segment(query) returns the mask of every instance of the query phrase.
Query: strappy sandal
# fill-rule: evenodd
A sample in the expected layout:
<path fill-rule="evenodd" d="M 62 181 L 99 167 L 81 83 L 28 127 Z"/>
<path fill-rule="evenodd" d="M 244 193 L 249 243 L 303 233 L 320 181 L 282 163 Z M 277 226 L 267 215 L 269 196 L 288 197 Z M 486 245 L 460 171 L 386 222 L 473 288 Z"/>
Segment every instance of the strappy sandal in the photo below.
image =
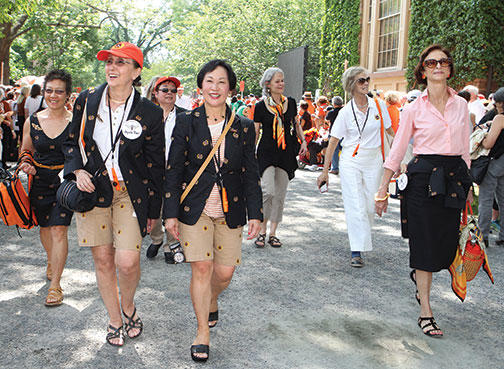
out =
<path fill-rule="evenodd" d="M 436 338 L 440 338 L 444 335 L 441 330 L 437 324 L 434 318 L 435 317 L 419 317 L 418 320 L 418 325 L 422 330 L 422 332 L 426 335 L 430 337 Z M 439 334 L 435 334 L 431 332 L 436 331 L 438 331 L 442 333 Z M 424 330 L 429 327 L 433 327 L 426 331 Z M 424 322 L 429 322 L 426 324 L 421 324 Z"/>
<path fill-rule="evenodd" d="M 414 268 L 410 273 L 410 279 L 412 280 L 416 287 L 417 287 L 416 278 L 416 271 Z M 419 296 L 419 292 L 417 288 L 416 288 L 415 297 L 419 305 L 421 305 L 421 302 Z"/>
<path fill-rule="evenodd" d="M 117 346 L 119 347 L 124 345 L 125 337 L 123 326 L 123 325 L 117 328 L 109 324 L 108 329 L 111 329 L 112 331 L 107 333 L 106 338 L 107 343 L 108 343 L 113 346 Z M 123 341 L 120 343 L 116 343 L 112 342 L 112 340 L 116 339 L 118 338 Z"/>
<path fill-rule="evenodd" d="M 282 244 L 281 242 L 276 236 L 270 235 L 268 242 L 271 246 L 272 247 L 278 248 L 282 246 Z"/>
<path fill-rule="evenodd" d="M 218 314 L 218 309 L 217 311 L 209 313 L 209 317 L 208 321 L 210 322 L 213 321 L 216 323 L 212 324 L 209 324 L 209 328 L 212 328 L 216 326 L 218 322 L 219 317 Z"/>
<path fill-rule="evenodd" d="M 204 362 L 208 360 L 209 356 L 209 345 L 200 344 L 198 345 L 192 345 L 190 351 L 192 360 L 199 362 Z M 196 355 L 196 354 L 205 354 L 208 356 L 204 357 L 201 357 Z"/>
<path fill-rule="evenodd" d="M 265 240 L 266 234 L 259 234 L 257 238 L 254 242 L 255 246 L 258 248 L 264 248 L 265 246 L 266 241 Z"/>
<path fill-rule="evenodd" d="M 63 295 L 62 290 L 59 286 L 58 288 L 49 288 L 47 298 L 46 296 L 45 306 L 52 307 L 61 305 L 63 300 Z"/>
<path fill-rule="evenodd" d="M 46 271 L 46 277 L 50 282 L 52 279 L 52 270 L 51 265 L 48 261 Z"/>
<path fill-rule="evenodd" d="M 124 325 L 125 325 L 126 334 L 127 334 L 130 339 L 132 339 L 136 338 L 140 336 L 143 330 L 143 323 L 141 319 L 137 315 L 137 319 L 133 319 L 136 313 L 136 306 L 130 318 L 123 310 L 123 314 L 127 320 Z M 129 333 L 132 329 L 139 329 L 139 333 L 138 334 L 134 336 L 130 336 Z"/>

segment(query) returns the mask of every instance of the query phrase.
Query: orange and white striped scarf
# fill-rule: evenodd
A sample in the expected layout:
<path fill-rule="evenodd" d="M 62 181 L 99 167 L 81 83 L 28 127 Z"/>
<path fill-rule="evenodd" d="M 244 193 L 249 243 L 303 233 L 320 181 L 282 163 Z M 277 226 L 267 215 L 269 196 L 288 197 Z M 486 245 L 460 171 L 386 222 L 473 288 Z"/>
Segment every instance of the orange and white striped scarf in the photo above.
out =
<path fill-rule="evenodd" d="M 270 95 L 265 101 L 267 109 L 274 115 L 273 124 L 273 139 L 276 139 L 278 147 L 285 151 L 286 147 L 285 136 L 285 131 L 282 119 L 283 119 L 283 114 L 287 109 L 288 101 L 285 96 L 281 95 L 281 103 L 277 104 Z"/>

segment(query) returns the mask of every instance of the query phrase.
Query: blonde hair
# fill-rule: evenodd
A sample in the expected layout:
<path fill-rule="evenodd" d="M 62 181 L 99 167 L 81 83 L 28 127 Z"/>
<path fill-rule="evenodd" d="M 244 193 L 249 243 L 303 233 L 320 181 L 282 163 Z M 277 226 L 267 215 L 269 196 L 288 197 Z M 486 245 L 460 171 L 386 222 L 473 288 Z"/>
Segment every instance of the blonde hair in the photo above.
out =
<path fill-rule="evenodd" d="M 387 91 L 385 94 L 385 101 L 390 104 L 394 104 L 399 102 L 401 98 L 401 94 L 397 91 Z"/>
<path fill-rule="evenodd" d="M 369 76 L 369 72 L 366 68 L 359 66 L 354 66 L 349 68 L 343 73 L 342 78 L 342 84 L 345 91 L 351 96 L 356 82 L 356 76 L 362 73 L 368 74 Z"/>

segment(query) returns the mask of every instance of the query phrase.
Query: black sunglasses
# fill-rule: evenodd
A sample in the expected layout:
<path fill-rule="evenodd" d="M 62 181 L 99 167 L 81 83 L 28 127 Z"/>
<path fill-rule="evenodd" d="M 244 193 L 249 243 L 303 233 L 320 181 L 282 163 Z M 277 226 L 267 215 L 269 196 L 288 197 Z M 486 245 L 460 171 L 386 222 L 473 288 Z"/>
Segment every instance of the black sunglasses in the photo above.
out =
<path fill-rule="evenodd" d="M 370 78 L 369 76 L 366 78 L 358 78 L 356 82 L 359 84 L 364 84 L 366 82 L 370 83 L 368 82 L 370 82 Z"/>
<path fill-rule="evenodd" d="M 173 93 L 177 93 L 177 89 L 176 88 L 172 89 L 165 88 L 161 88 L 157 90 L 160 91 L 164 93 L 168 93 L 169 92 Z"/>
<path fill-rule="evenodd" d="M 428 59 L 423 62 L 423 66 L 427 68 L 432 69 L 436 67 L 438 63 L 439 63 L 441 67 L 448 67 L 452 65 L 452 60 L 449 58 L 442 58 L 438 60 L 434 59 Z"/>

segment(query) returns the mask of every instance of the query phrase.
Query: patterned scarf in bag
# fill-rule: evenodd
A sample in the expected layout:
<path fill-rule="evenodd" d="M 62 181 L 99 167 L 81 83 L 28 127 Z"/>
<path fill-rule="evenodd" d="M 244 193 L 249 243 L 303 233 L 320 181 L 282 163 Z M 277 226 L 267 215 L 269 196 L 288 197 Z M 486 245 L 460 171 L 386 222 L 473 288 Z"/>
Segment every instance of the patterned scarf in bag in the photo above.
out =
<path fill-rule="evenodd" d="M 267 109 L 274 115 L 273 126 L 273 139 L 276 139 L 278 147 L 285 151 L 286 146 L 285 137 L 285 130 L 283 124 L 283 114 L 287 109 L 288 101 L 286 97 L 282 95 L 280 104 L 276 103 L 270 95 L 265 101 Z"/>

